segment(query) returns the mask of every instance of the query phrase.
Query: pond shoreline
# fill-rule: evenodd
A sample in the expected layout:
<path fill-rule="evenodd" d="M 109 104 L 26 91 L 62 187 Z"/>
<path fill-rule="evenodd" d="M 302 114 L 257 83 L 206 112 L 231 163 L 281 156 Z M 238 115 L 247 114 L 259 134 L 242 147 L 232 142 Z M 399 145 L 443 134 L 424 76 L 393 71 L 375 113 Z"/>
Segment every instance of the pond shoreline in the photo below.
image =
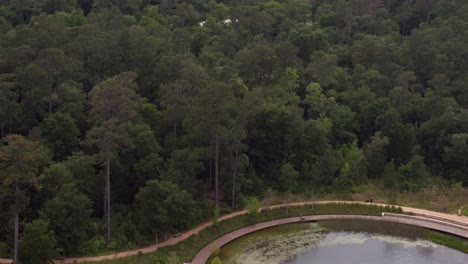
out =
<path fill-rule="evenodd" d="M 436 223 L 434 220 L 430 219 L 425 220 L 420 217 L 414 217 L 406 216 L 401 218 L 396 216 L 375 216 L 353 215 L 310 215 L 306 216 L 286 218 L 260 223 L 246 227 L 225 235 L 212 242 L 202 249 L 195 257 L 192 262 L 192 264 L 204 264 L 210 257 L 216 248 L 218 248 L 238 238 L 246 235 L 269 227 L 305 221 L 314 221 L 336 219 L 356 219 L 403 223 L 418 226 L 429 228 L 462 236 L 468 239 L 468 231 L 463 227 L 455 227 L 451 224 L 442 222 Z"/>
<path fill-rule="evenodd" d="M 247 263 L 286 263 L 296 256 L 315 249 L 328 234 L 342 233 L 347 234 L 349 239 L 349 232 L 353 233 L 353 239 L 357 239 L 357 241 L 344 241 L 344 243 L 364 243 L 363 236 L 388 242 L 410 245 L 427 248 L 436 248 L 440 244 L 436 241 L 432 241 L 428 235 L 436 232 L 420 227 L 388 222 L 379 222 L 363 220 L 327 220 L 314 223 L 299 223 L 273 227 L 255 232 L 235 240 L 222 247 L 219 252 L 219 256 L 223 262 L 228 264 Z M 440 247 L 448 246 L 450 248 L 454 248 L 442 243 Z M 468 243 L 464 248 L 468 251 Z M 453 238 L 451 235 L 447 238 Z"/>

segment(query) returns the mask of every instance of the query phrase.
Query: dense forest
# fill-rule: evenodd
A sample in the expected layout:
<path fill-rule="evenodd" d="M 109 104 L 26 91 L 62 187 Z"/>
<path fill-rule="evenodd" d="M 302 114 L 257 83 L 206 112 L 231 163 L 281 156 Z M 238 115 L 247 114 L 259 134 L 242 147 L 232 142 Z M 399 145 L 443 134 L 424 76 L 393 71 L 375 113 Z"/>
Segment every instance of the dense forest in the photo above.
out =
<path fill-rule="evenodd" d="M 59 255 L 68 256 L 96 254 L 106 250 L 129 248 L 158 241 L 226 211 L 242 208 L 248 197 L 261 197 L 268 189 L 288 193 L 317 192 L 354 193 L 369 182 L 391 192 L 416 192 L 429 185 L 468 185 L 468 2 L 463 0 L 72 0 L 1 0 L 0 10 L 0 256 L 12 258 L 18 246 L 21 263 L 37 263 Z"/>

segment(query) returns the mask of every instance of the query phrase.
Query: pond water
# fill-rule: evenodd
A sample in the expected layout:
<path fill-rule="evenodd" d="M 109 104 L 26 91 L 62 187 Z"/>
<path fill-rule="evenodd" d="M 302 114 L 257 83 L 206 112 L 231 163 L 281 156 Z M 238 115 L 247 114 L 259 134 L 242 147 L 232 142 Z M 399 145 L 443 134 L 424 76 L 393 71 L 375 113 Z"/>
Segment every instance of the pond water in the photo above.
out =
<path fill-rule="evenodd" d="M 236 240 L 221 248 L 220 254 L 223 264 L 242 264 L 246 263 L 253 264 L 339 264 L 343 263 L 376 264 L 401 264 L 405 263 L 416 264 L 468 264 L 468 254 L 425 240 L 417 238 L 422 229 L 403 225 L 377 225 L 373 228 L 366 222 L 356 222 L 347 225 L 347 228 L 336 228 L 337 225 L 344 226 L 339 221 L 328 225 L 313 223 L 280 226 L 259 231 Z M 362 232 L 363 226 L 367 226 L 373 232 Z M 376 229 L 384 229 L 386 232 L 374 232 Z"/>
<path fill-rule="evenodd" d="M 372 264 L 394 264 L 398 263 L 425 264 L 439 264 L 443 263 L 452 264 L 468 264 L 468 255 L 458 251 L 428 241 L 420 240 L 412 241 L 403 238 L 379 235 L 374 235 L 366 233 L 342 232 L 331 232 L 314 247 L 306 250 L 306 252 L 300 253 L 284 263 L 291 264 L 331 264 L 349 263 Z"/>

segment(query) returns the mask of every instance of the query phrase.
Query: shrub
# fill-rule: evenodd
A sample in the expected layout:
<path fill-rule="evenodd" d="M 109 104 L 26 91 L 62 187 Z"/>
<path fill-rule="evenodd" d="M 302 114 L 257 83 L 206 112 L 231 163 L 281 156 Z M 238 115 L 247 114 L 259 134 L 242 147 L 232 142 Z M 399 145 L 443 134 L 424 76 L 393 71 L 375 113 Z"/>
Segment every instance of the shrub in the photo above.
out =
<path fill-rule="evenodd" d="M 210 264 L 222 264 L 222 262 L 220 258 L 218 257 L 220 256 L 216 256 L 215 258 L 211 260 Z"/>
<path fill-rule="evenodd" d="M 49 263 L 58 255 L 57 246 L 56 240 L 53 231 L 49 230 L 49 224 L 46 220 L 38 219 L 29 224 L 25 224 L 24 231 L 19 242 L 20 250 L 20 257 L 21 263 L 28 264 L 36 264 Z"/>
<path fill-rule="evenodd" d="M 219 216 L 220 216 L 220 211 L 219 206 L 216 205 L 213 211 L 213 222 L 216 226 L 217 225 Z"/>
<path fill-rule="evenodd" d="M 260 209 L 261 205 L 257 198 L 255 197 L 251 197 L 247 199 L 245 205 L 246 210 L 248 211 L 252 219 L 258 214 L 258 210 Z"/>

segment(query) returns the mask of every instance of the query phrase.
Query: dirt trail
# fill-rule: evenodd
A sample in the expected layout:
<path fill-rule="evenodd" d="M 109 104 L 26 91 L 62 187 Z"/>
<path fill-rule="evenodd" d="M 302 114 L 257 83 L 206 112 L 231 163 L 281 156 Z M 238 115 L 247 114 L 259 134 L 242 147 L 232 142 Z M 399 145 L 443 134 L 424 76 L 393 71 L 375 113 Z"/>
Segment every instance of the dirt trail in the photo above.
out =
<path fill-rule="evenodd" d="M 208 221 L 192 229 L 181 234 L 180 236 L 171 238 L 163 242 L 138 249 L 129 250 L 100 256 L 90 257 L 67 258 L 63 260 L 56 260 L 55 263 L 67 263 L 65 264 L 88 262 L 95 262 L 133 256 L 142 253 L 150 253 L 156 251 L 158 248 L 176 244 L 188 238 L 193 235 L 197 234 L 202 230 L 214 224 L 212 221 Z M 468 225 L 468 217 L 464 216 L 460 216 L 441 213 L 418 208 L 406 207 L 400 206 L 404 211 L 422 215 L 455 221 Z M 311 204 L 340 203 L 356 203 L 372 205 L 390 206 L 387 204 L 358 202 L 354 201 L 318 201 L 316 202 L 303 202 L 284 204 L 275 205 L 261 208 L 260 210 L 271 209 L 286 206 L 295 206 Z M 218 221 L 222 221 L 236 216 L 248 213 L 246 210 L 240 210 L 220 217 Z M 0 259 L 0 264 L 8 264 L 12 263 L 12 259 Z"/>

